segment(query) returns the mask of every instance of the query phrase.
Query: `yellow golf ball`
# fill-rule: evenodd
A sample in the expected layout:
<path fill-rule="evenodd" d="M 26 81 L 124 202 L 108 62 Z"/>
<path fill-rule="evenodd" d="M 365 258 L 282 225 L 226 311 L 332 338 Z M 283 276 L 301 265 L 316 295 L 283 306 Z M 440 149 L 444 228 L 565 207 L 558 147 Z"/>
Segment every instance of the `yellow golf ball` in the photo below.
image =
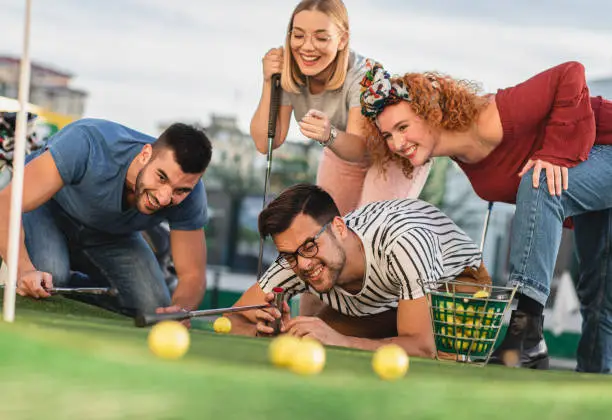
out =
<path fill-rule="evenodd" d="M 288 335 L 280 335 L 272 340 L 269 346 L 268 353 L 270 361 L 276 366 L 281 367 L 286 367 L 291 364 L 292 356 L 294 355 L 295 351 L 300 344 L 300 340 L 296 337 Z"/>
<path fill-rule="evenodd" d="M 215 321 L 213 325 L 213 328 L 215 332 L 220 333 L 229 333 L 231 330 L 231 322 L 229 318 L 225 317 L 220 317 L 215 320 Z"/>
<path fill-rule="evenodd" d="M 483 289 L 482 289 L 475 292 L 472 297 L 475 298 L 483 298 L 485 299 L 489 297 L 490 295 L 488 291 Z"/>
<path fill-rule="evenodd" d="M 303 375 L 312 375 L 320 373 L 324 367 L 326 359 L 325 347 L 315 340 L 308 339 L 306 340 L 301 340 L 298 344 L 293 355 L 289 368 L 295 373 Z"/>
<path fill-rule="evenodd" d="M 163 321 L 153 326 L 148 336 L 148 346 L 152 353 L 161 358 L 168 359 L 177 359 L 183 356 L 188 350 L 190 343 L 190 337 L 187 328 L 182 324 L 176 321 Z"/>
<path fill-rule="evenodd" d="M 387 344 L 376 350 L 372 359 L 372 367 L 376 374 L 381 378 L 385 380 L 395 380 L 404 376 L 408 370 L 409 366 L 409 358 L 403 348 L 395 344 Z"/>

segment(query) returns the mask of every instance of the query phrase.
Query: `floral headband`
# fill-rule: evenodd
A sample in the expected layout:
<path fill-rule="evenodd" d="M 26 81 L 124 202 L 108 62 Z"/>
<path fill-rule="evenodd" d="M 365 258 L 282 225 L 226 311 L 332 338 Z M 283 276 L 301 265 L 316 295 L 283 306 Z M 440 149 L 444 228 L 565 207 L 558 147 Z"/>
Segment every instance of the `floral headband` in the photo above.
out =
<path fill-rule="evenodd" d="M 384 69 L 380 63 L 374 62 L 368 59 L 366 62 L 366 73 L 359 85 L 362 86 L 360 99 L 361 103 L 361 110 L 362 114 L 373 121 L 383 109 L 388 105 L 397 103 L 401 100 L 411 101 L 411 96 L 402 81 L 395 83 L 391 83 L 390 78 L 390 74 Z"/>

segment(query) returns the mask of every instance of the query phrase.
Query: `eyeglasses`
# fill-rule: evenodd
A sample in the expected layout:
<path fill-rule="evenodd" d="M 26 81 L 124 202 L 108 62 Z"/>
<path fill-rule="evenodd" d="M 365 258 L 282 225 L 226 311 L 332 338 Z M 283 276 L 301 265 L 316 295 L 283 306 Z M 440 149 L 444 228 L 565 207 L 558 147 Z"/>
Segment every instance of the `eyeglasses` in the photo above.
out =
<path fill-rule="evenodd" d="M 290 40 L 290 44 L 292 48 L 298 48 L 304 45 L 308 36 L 310 36 L 311 42 L 314 48 L 319 49 L 325 49 L 334 36 L 326 32 L 316 32 L 312 34 L 308 34 L 303 31 L 299 30 L 292 30 L 289 32 Z"/>
<path fill-rule="evenodd" d="M 309 238 L 301 244 L 296 251 L 292 253 L 281 252 L 275 262 L 285 269 L 294 269 L 297 265 L 297 259 L 298 255 L 307 258 L 314 258 L 317 254 L 319 249 L 316 241 L 331 223 L 331 222 L 324 224 L 318 233 L 311 238 Z"/>

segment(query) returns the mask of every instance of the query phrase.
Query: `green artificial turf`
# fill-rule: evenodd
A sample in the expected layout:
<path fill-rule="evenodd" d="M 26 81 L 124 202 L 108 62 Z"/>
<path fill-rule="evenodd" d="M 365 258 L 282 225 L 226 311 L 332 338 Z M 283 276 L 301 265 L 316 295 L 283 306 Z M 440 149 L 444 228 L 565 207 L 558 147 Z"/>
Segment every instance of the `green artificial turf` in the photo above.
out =
<path fill-rule="evenodd" d="M 160 360 L 150 353 L 146 344 L 148 329 L 134 328 L 132 320 L 61 297 L 41 302 L 18 298 L 15 324 L 0 323 L 0 419 L 319 419 L 469 419 L 608 419 L 612 410 L 612 379 L 607 376 L 555 371 L 539 372 L 490 366 L 484 368 L 412 358 L 408 376 L 396 382 L 383 382 L 370 370 L 371 352 L 327 347 L 327 362 L 323 373 L 312 377 L 303 377 L 271 366 L 267 359 L 268 339 L 218 335 L 210 331 L 208 322 L 201 322 L 191 332 L 191 347 L 186 356 L 178 361 Z"/>

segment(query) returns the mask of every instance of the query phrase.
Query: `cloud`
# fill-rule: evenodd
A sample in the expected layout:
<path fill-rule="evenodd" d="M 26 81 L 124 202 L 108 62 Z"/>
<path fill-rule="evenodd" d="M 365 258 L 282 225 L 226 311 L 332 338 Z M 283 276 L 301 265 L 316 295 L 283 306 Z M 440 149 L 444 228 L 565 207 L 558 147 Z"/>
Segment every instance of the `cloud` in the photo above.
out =
<path fill-rule="evenodd" d="M 208 121 L 210 113 L 236 114 L 243 129 L 247 130 L 261 93 L 261 58 L 268 49 L 282 44 L 288 19 L 296 2 L 276 0 L 206 2 L 189 0 L 171 2 L 158 0 L 109 0 L 102 3 L 95 0 L 56 0 L 52 2 L 33 1 L 31 57 L 75 74 L 74 86 L 90 92 L 86 115 L 112 119 L 152 134 L 157 134 L 157 123 L 175 119 Z M 512 8 L 483 1 L 462 2 L 460 7 L 453 1 L 436 0 L 428 3 L 397 0 L 377 1 L 347 0 L 352 30 L 352 45 L 357 51 L 380 60 L 393 72 L 420 70 L 438 70 L 459 77 L 480 81 L 485 89 L 490 90 L 519 82 L 545 68 L 567 60 L 580 60 L 586 65 L 589 76 L 595 77 L 612 73 L 612 58 L 607 52 L 612 44 L 612 31 L 596 17 L 612 7 L 605 2 L 583 2 L 578 10 L 571 2 L 544 0 L 545 8 L 524 0 L 515 1 Z M 22 47 L 23 7 L 12 0 L 0 0 L 0 8 L 3 12 L 3 53 L 19 54 Z M 301 138 L 294 123 L 289 135 Z"/>

